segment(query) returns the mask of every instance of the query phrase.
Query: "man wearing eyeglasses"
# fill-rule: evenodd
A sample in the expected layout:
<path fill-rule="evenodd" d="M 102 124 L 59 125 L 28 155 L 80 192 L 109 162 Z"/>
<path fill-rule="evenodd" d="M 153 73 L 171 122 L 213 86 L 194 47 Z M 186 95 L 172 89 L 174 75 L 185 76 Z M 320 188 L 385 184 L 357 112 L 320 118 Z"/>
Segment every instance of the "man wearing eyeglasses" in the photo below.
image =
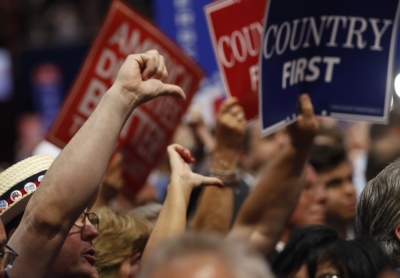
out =
<path fill-rule="evenodd" d="M 40 185 L 32 196 L 27 205 L 20 224 L 10 239 L 8 245 L 18 251 L 19 255 L 16 259 L 13 267 L 8 272 L 11 278 L 74 277 L 98 277 L 94 264 L 96 260 L 92 241 L 98 234 L 98 221 L 96 216 L 85 211 L 97 194 L 102 179 L 119 134 L 125 122 L 134 109 L 139 105 L 156 97 L 164 95 L 170 95 L 185 99 L 182 89 L 177 86 L 163 83 L 167 75 L 163 57 L 156 51 L 149 51 L 143 54 L 129 55 L 122 66 L 112 87 L 107 91 L 90 117 L 57 158 L 46 173 Z"/>
<path fill-rule="evenodd" d="M 18 253 L 10 247 L 7 244 L 7 239 L 5 230 L 2 222 L 0 220 L 0 278 L 7 278 L 9 277 L 6 271 L 11 268 L 15 259 L 18 255 Z"/>

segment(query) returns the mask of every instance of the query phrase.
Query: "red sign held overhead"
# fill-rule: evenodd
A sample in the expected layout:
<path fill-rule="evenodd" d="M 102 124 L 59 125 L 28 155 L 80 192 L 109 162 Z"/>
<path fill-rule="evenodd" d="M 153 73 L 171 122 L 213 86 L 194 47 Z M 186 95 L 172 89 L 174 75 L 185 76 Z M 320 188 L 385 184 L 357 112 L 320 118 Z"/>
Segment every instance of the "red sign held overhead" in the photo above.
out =
<path fill-rule="evenodd" d="M 46 139 L 60 148 L 64 147 L 89 117 L 105 92 L 111 87 L 121 66 L 127 55 L 134 53 L 141 53 L 155 48 L 164 56 L 167 69 L 169 73 L 166 83 L 176 84 L 182 88 L 186 94 L 187 102 L 182 102 L 172 97 L 163 97 L 156 99 L 137 108 L 128 120 L 121 133 L 119 139 L 124 155 L 123 163 L 125 179 L 129 189 L 129 193 L 135 193 L 145 181 L 149 173 L 168 144 L 173 133 L 204 75 L 201 69 L 181 51 L 179 47 L 174 43 L 155 26 L 122 1 L 114 1 L 101 28 L 61 109 L 52 127 L 47 135 Z"/>
<path fill-rule="evenodd" d="M 206 6 L 205 11 L 214 50 L 226 90 L 228 94 L 239 99 L 239 103 L 244 109 L 247 119 L 251 120 L 258 117 L 258 96 L 259 72 L 258 68 L 260 47 L 263 28 L 263 21 L 267 0 L 225 0 L 216 2 Z"/>

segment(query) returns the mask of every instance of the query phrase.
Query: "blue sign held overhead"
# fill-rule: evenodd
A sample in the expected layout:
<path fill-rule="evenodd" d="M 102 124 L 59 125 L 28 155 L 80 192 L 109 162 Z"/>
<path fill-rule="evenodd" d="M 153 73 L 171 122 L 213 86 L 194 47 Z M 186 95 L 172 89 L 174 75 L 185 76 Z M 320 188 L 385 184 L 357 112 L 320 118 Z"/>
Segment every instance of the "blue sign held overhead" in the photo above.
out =
<path fill-rule="evenodd" d="M 212 46 L 210 37 L 208 32 L 206 19 L 203 11 L 204 6 L 212 2 L 212 0 L 155 0 L 153 5 L 154 7 L 155 21 L 158 27 L 166 33 L 170 37 L 190 56 L 205 70 L 207 76 L 212 76 L 218 69 Z"/>
<path fill-rule="evenodd" d="M 372 0 L 368 1 L 352 0 L 324 1 L 316 0 L 268 0 L 260 58 L 260 115 L 263 135 L 269 134 L 295 121 L 298 115 L 298 98 L 301 93 L 308 93 L 312 100 L 316 115 L 329 116 L 341 119 L 362 120 L 380 123 L 387 122 L 392 95 L 394 78 L 393 73 L 395 46 L 399 16 L 399 0 Z"/>

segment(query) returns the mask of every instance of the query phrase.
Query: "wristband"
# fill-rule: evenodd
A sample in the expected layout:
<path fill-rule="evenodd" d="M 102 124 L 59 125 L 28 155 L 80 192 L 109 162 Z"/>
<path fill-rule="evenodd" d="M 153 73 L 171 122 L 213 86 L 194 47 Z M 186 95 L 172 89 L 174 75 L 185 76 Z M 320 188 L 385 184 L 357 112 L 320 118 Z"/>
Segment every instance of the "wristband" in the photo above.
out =
<path fill-rule="evenodd" d="M 214 159 L 213 161 L 218 164 L 224 167 L 224 168 L 228 168 L 230 165 L 230 163 L 221 159 Z"/>
<path fill-rule="evenodd" d="M 217 178 L 221 180 L 224 184 L 224 186 L 234 187 L 238 187 L 239 183 L 239 179 L 238 174 L 236 170 L 219 170 L 212 168 L 210 168 L 209 171 L 210 176 L 216 177 Z"/>

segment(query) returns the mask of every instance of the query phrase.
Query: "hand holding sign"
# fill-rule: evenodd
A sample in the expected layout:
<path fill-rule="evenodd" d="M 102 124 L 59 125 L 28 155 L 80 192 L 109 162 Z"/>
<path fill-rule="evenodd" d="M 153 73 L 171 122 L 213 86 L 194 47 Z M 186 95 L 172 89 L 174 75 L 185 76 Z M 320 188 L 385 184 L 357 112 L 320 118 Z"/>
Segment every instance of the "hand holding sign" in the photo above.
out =
<path fill-rule="evenodd" d="M 245 118 L 243 108 L 238 104 L 238 100 L 235 98 L 229 98 L 223 102 L 218 112 L 217 116 L 216 131 L 216 135 L 217 145 L 219 149 L 232 149 L 236 151 L 240 149 L 243 139 L 247 122 Z"/>
<path fill-rule="evenodd" d="M 129 55 L 119 70 L 116 80 L 112 86 L 116 90 L 112 90 L 120 93 L 133 104 L 137 106 L 154 98 L 165 95 L 170 95 L 175 96 L 181 99 L 185 99 L 185 95 L 183 91 L 179 86 L 163 83 L 162 80 L 166 79 L 168 75 L 163 58 L 155 49 L 142 54 Z"/>
<path fill-rule="evenodd" d="M 314 138 L 317 132 L 318 128 L 318 123 L 314 113 L 313 105 L 312 104 L 310 98 L 307 94 L 302 94 L 300 97 L 300 101 L 301 113 L 298 118 L 298 121 L 288 126 L 287 130 L 291 140 L 291 144 L 298 149 L 302 148 L 306 149 L 311 147 Z"/>

